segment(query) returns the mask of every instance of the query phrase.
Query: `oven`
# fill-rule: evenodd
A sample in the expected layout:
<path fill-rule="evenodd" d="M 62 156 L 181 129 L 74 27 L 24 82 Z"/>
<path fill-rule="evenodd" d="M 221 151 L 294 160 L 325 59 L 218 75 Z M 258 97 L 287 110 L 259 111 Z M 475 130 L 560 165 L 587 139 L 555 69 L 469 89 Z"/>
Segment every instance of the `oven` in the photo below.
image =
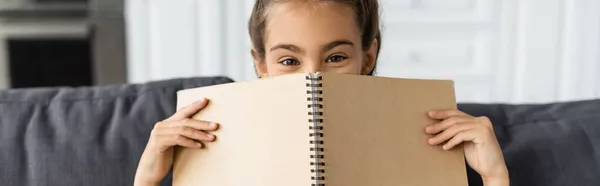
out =
<path fill-rule="evenodd" d="M 124 0 L 0 0 L 0 89 L 14 88 L 47 87 L 67 86 L 72 87 L 127 83 L 126 64 L 124 6 Z"/>
<path fill-rule="evenodd" d="M 91 35 L 88 16 L 88 0 L 0 0 L 0 89 L 15 88 L 70 86 L 87 86 L 93 84 L 93 72 Z"/>

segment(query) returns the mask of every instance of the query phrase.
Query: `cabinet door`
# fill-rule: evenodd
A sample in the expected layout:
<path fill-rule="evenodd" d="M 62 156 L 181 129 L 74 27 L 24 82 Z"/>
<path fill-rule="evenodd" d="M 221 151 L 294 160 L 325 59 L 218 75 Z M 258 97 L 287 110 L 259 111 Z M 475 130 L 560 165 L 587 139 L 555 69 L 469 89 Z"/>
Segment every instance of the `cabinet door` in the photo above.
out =
<path fill-rule="evenodd" d="M 254 1 L 237 0 L 179 0 L 175 1 L 163 0 L 127 0 L 129 72 L 129 82 L 142 82 L 153 80 L 183 77 L 225 75 L 238 81 L 256 79 L 253 63 L 250 53 L 251 44 L 247 32 L 247 22 Z"/>
<path fill-rule="evenodd" d="M 384 76 L 435 79 L 454 79 L 456 84 L 457 99 L 462 102 L 483 102 L 492 99 L 490 94 L 492 81 L 491 77 L 494 73 L 490 67 L 493 62 L 492 55 L 492 49 L 497 44 L 493 42 L 494 24 L 493 18 L 499 7 L 492 5 L 499 2 L 494 0 L 382 0 L 384 29 L 383 34 L 383 43 L 378 69 L 378 75 Z"/>
<path fill-rule="evenodd" d="M 600 57 L 596 54 L 600 49 L 600 1 L 594 0 L 380 0 L 382 11 L 383 38 L 377 73 L 381 76 L 416 78 L 451 79 L 455 80 L 458 102 L 497 102 L 522 103 L 588 99 L 600 97 Z M 129 73 L 130 82 L 137 82 L 178 77 L 224 75 L 239 81 L 256 79 L 250 51 L 251 45 L 247 28 L 247 23 L 254 1 L 244 0 L 127 0 Z"/>

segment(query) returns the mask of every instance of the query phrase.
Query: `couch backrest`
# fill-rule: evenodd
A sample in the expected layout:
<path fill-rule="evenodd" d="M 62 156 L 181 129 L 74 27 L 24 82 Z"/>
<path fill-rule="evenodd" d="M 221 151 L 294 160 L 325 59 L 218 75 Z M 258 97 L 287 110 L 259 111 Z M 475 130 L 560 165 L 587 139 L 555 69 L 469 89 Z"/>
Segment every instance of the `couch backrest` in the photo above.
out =
<path fill-rule="evenodd" d="M 195 78 L 160 81 L 137 85 L 119 85 L 99 87 L 74 88 L 21 89 L 0 91 L 0 185 L 20 186 L 24 185 L 81 186 L 105 186 L 132 185 L 136 167 L 154 124 L 175 113 L 176 91 L 183 89 L 232 82 L 228 78 L 217 77 L 213 78 Z M 166 178 L 163 185 L 170 185 L 170 178 Z"/>
<path fill-rule="evenodd" d="M 486 116 L 490 118 L 494 126 L 496 136 L 502 148 L 511 178 L 511 186 L 563 186 L 567 185 L 588 186 L 595 186 L 600 185 L 600 100 L 590 100 L 547 104 L 509 105 L 493 104 L 495 105 L 465 104 L 458 105 L 460 109 L 475 116 Z M 482 185 L 476 173 L 470 170 L 469 175 L 471 185 Z"/>
<path fill-rule="evenodd" d="M 182 89 L 233 82 L 229 78 L 217 77 L 215 78 L 195 78 L 161 81 L 138 85 L 121 85 L 85 88 L 21 89 L 0 91 L 0 185 L 67 185 L 105 186 L 132 185 L 138 162 L 154 124 L 174 113 L 176 92 Z M 600 184 L 600 119 L 600 100 L 536 105 L 468 104 L 459 104 L 460 109 L 475 116 L 486 116 L 491 119 L 504 154 L 511 176 L 511 186 L 560 186 L 564 185 L 591 186 Z M 478 175 L 469 169 L 470 186 L 482 185 Z M 168 176 L 163 182 L 163 186 L 170 185 L 172 177 Z"/>

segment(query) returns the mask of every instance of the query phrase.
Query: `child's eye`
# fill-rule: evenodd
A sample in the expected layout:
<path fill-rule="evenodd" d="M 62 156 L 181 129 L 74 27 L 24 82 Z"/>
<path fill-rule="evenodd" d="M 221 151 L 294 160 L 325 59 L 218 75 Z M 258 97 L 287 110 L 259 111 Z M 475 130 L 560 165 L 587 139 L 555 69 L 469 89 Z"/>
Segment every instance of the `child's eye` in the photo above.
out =
<path fill-rule="evenodd" d="M 285 59 L 279 62 L 280 63 L 286 66 L 293 66 L 300 65 L 300 62 L 297 60 L 292 58 L 289 58 Z"/>
<path fill-rule="evenodd" d="M 327 59 L 327 63 L 333 63 L 340 62 L 346 59 L 347 59 L 347 57 L 339 55 L 336 55 L 332 56 Z"/>

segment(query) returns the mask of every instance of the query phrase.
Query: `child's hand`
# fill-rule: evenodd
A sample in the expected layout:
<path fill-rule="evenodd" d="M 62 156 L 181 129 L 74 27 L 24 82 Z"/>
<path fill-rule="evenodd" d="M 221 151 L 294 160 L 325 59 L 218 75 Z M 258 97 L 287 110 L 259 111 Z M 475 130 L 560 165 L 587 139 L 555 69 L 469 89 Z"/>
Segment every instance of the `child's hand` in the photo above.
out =
<path fill-rule="evenodd" d="M 481 175 L 485 185 L 508 185 L 508 172 L 504 160 L 502 152 L 495 136 L 493 128 L 489 119 L 485 117 L 474 117 L 458 110 L 446 110 L 442 111 L 433 111 L 428 113 L 429 117 L 434 119 L 441 120 L 441 122 L 426 127 L 427 134 L 435 134 L 435 137 L 429 139 L 429 144 L 436 145 L 446 142 L 442 148 L 448 150 L 463 142 L 464 152 L 468 165 Z"/>
<path fill-rule="evenodd" d="M 169 118 L 156 124 L 153 129 L 149 140 L 140 160 L 136 173 L 134 185 L 138 186 L 147 185 L 158 185 L 170 170 L 173 162 L 173 146 L 182 146 L 192 148 L 201 148 L 203 144 L 199 142 L 210 142 L 215 140 L 215 136 L 204 131 L 215 131 L 219 126 L 215 123 L 190 119 L 190 117 L 202 110 L 207 104 L 208 100 L 204 99 L 188 106 L 182 109 Z"/>

